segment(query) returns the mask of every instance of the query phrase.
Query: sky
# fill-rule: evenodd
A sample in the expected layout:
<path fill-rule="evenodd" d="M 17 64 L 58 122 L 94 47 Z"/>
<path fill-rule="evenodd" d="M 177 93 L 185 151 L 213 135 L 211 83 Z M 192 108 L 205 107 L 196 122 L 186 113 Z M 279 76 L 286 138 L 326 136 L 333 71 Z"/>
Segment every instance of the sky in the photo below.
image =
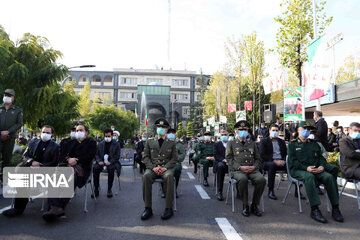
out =
<path fill-rule="evenodd" d="M 69 67 L 88 64 L 92 64 L 97 66 L 95 70 L 111 70 L 115 68 L 132 68 L 153 69 L 159 67 L 168 68 L 167 54 L 168 26 L 168 0 L 36 0 L 1 0 L 0 15 L 0 23 L 10 35 L 14 42 L 27 32 L 47 38 L 54 49 L 59 50 L 63 53 L 63 58 L 58 62 Z M 221 69 L 226 61 L 224 47 L 226 39 L 233 36 L 237 38 L 256 31 L 260 40 L 264 41 L 265 49 L 274 49 L 276 45 L 276 33 L 278 26 L 273 19 L 280 14 L 280 0 L 171 0 L 171 30 L 170 65 L 172 69 L 183 70 L 202 71 L 206 74 L 211 74 Z M 334 20 L 326 32 L 326 36 L 331 37 L 341 32 L 344 36 L 344 40 L 335 46 L 336 65 L 338 68 L 349 54 L 360 54 L 360 32 L 358 28 L 360 24 L 360 0 L 328 0 L 326 11 L 328 16 L 333 16 Z M 266 59 L 268 72 L 279 64 L 276 55 L 269 55 Z"/>

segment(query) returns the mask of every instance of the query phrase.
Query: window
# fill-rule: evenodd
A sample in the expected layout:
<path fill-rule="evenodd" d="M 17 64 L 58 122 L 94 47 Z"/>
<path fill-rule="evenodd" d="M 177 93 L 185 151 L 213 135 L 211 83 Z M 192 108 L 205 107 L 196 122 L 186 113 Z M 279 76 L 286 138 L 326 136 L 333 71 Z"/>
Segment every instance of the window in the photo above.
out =
<path fill-rule="evenodd" d="M 122 77 L 120 80 L 120 84 L 124 84 L 135 85 L 137 84 L 137 78 Z"/>
<path fill-rule="evenodd" d="M 94 75 L 92 78 L 92 82 L 101 82 L 101 77 L 98 75 Z"/>
<path fill-rule="evenodd" d="M 159 78 L 147 78 L 147 84 L 158 85 L 162 85 L 163 83 L 163 79 Z"/>
<path fill-rule="evenodd" d="M 119 97 L 119 98 L 126 99 L 136 99 L 137 97 L 137 93 L 125 92 L 120 92 Z"/>
<path fill-rule="evenodd" d="M 187 100 L 188 99 L 188 95 L 186 94 L 172 94 L 172 98 L 176 100 Z"/>
<path fill-rule="evenodd" d="M 111 77 L 113 76 L 108 75 L 104 78 L 104 82 L 106 82 L 111 83 L 113 78 Z"/>
<path fill-rule="evenodd" d="M 79 82 L 83 82 L 82 83 L 89 81 L 89 77 L 86 75 L 81 75 L 79 78 Z"/>
<path fill-rule="evenodd" d="M 188 86 L 188 80 L 186 79 L 173 79 L 172 81 L 172 85 L 175 86 Z"/>

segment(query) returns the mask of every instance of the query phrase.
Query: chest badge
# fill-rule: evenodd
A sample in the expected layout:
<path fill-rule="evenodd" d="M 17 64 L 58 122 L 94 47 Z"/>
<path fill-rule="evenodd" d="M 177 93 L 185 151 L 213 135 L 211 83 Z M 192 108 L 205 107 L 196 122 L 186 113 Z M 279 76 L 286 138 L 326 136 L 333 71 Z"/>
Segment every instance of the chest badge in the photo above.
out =
<path fill-rule="evenodd" d="M 302 150 L 302 148 L 296 148 L 296 151 Z"/>

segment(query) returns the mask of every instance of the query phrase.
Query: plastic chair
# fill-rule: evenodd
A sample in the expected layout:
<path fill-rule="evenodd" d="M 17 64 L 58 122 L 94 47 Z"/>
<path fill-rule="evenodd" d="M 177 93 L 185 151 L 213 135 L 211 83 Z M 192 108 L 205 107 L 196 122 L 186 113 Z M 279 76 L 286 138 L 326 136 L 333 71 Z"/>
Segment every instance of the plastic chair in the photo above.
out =
<path fill-rule="evenodd" d="M 353 182 L 355 187 L 356 198 L 357 200 L 358 206 L 358 210 L 360 210 L 360 202 L 358 186 L 359 180 L 351 178 L 345 178 L 345 183 L 342 188 L 339 194 L 339 196 L 340 198 L 348 182 Z M 339 162 L 339 166 L 341 166 L 341 155 L 339 155 L 338 162 Z"/>
<path fill-rule="evenodd" d="M 121 167 L 124 167 L 131 166 L 133 169 L 134 182 L 136 179 L 135 167 L 134 154 L 134 150 L 132 149 L 128 149 L 124 148 L 120 150 L 122 151 L 121 152 L 119 161 L 121 165 Z M 121 190 L 120 184 L 120 180 L 119 183 L 119 187 Z"/>
<path fill-rule="evenodd" d="M 282 170 L 276 170 L 276 174 L 280 174 L 280 178 L 276 188 L 278 190 L 280 186 L 281 182 L 283 178 L 283 175 L 288 173 L 286 172 L 288 171 Z M 263 176 L 264 175 L 268 175 L 268 170 L 264 170 Z"/>
<path fill-rule="evenodd" d="M 84 212 L 87 213 L 88 211 L 87 204 L 88 194 L 88 190 L 87 185 L 90 184 L 91 192 L 94 198 L 96 204 L 97 200 L 95 194 L 92 179 L 93 181 L 93 168 L 94 162 L 92 162 L 91 171 L 89 176 L 87 180 L 85 186 L 84 184 L 85 190 L 85 197 L 84 208 Z"/>
<path fill-rule="evenodd" d="M 174 207 L 174 211 L 177 211 L 176 195 L 176 180 L 174 177 L 174 201 L 173 203 Z M 156 178 L 154 182 L 154 183 L 158 183 L 159 185 L 160 190 L 161 188 L 163 183 L 163 179 L 161 178 Z"/>

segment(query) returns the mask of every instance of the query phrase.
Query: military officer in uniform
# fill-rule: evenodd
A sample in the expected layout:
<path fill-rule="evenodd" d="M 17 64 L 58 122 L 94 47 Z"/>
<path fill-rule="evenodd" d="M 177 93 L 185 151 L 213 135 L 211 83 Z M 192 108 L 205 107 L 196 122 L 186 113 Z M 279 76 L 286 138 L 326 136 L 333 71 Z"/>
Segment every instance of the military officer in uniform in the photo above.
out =
<path fill-rule="evenodd" d="M 0 175 L 1 178 L 2 172 L 4 167 L 8 166 L 11 159 L 17 132 L 23 124 L 23 116 L 22 109 L 17 107 L 13 104 L 15 96 L 15 91 L 12 89 L 6 89 L 4 92 L 3 103 L 0 107 L 0 118 L 1 138 L 1 142 L 0 146 L 1 146 L 2 161 Z"/>
<path fill-rule="evenodd" d="M 171 218 L 173 214 L 174 188 L 174 167 L 178 160 L 177 154 L 176 143 L 166 138 L 167 130 L 169 128 L 169 124 L 164 118 L 160 118 L 155 121 L 157 135 L 157 138 L 152 138 L 146 141 L 143 158 L 143 161 L 146 166 L 146 170 L 143 176 L 143 199 L 145 203 L 145 209 L 141 216 L 142 221 L 148 219 L 153 215 L 152 208 L 152 184 L 156 178 L 162 178 L 164 182 L 164 188 L 166 196 L 166 207 L 164 212 L 161 217 L 164 220 Z"/>
<path fill-rule="evenodd" d="M 211 140 L 211 136 L 210 132 L 205 132 L 204 135 L 204 142 L 199 144 L 199 153 L 200 151 L 199 157 L 199 161 L 203 166 L 203 177 L 204 175 L 203 185 L 207 187 L 208 186 L 209 186 L 207 179 L 207 178 L 209 174 L 209 167 L 212 167 L 215 159 L 214 156 L 214 150 L 213 148 L 214 144 Z"/>
<path fill-rule="evenodd" d="M 309 126 L 304 120 L 298 124 L 298 137 L 290 142 L 287 150 L 290 170 L 293 177 L 304 182 L 306 191 L 308 196 L 311 208 L 311 212 L 310 216 L 315 220 L 322 223 L 326 223 L 327 221 L 323 216 L 318 207 L 320 204 L 317 188 L 317 183 L 321 183 L 324 184 L 326 190 L 332 206 L 332 216 L 335 221 L 343 222 L 343 217 L 339 209 L 339 201 L 337 183 L 337 175 L 339 170 L 337 166 L 327 163 L 325 159 L 322 155 L 320 146 L 315 142 L 308 139 L 310 133 Z"/>
<path fill-rule="evenodd" d="M 234 127 L 236 130 L 236 138 L 234 141 L 228 142 L 226 150 L 226 159 L 229 164 L 232 178 L 236 179 L 238 182 L 237 186 L 240 197 L 243 203 L 243 209 L 242 214 L 246 217 L 250 216 L 250 211 L 257 216 L 262 216 L 261 211 L 257 208 L 267 182 L 259 170 L 260 164 L 260 156 L 255 142 L 249 139 L 246 139 L 250 125 L 247 121 L 243 120 L 236 123 Z M 249 207 L 248 200 L 248 178 L 254 183 L 254 192 L 251 207 Z"/>

